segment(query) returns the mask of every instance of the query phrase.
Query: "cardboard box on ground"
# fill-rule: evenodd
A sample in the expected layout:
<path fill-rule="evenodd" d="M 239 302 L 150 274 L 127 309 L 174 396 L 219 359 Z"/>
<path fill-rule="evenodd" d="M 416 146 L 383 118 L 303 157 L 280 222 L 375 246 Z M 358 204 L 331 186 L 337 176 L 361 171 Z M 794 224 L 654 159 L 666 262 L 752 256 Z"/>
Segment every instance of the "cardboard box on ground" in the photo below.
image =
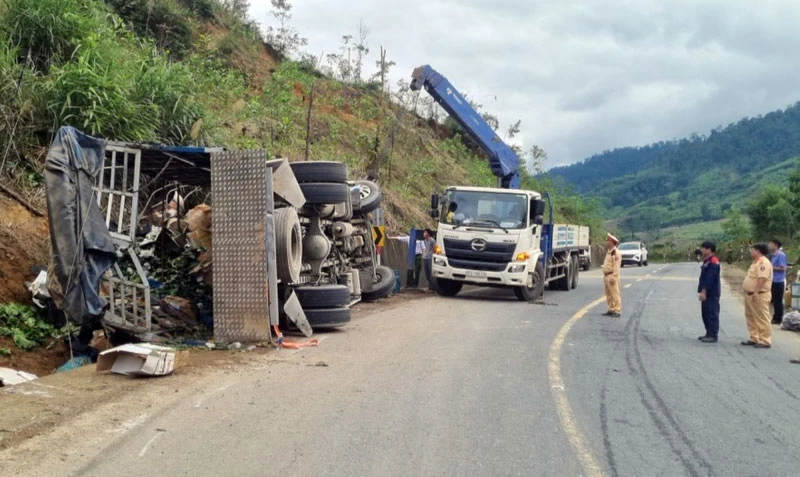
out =
<path fill-rule="evenodd" d="M 106 350 L 99 354 L 96 368 L 97 372 L 109 371 L 113 373 L 131 376 L 161 376 L 168 375 L 184 364 L 188 354 L 188 351 L 178 351 L 172 348 L 154 345 L 149 343 L 140 343 L 136 344 L 128 344 Z"/>

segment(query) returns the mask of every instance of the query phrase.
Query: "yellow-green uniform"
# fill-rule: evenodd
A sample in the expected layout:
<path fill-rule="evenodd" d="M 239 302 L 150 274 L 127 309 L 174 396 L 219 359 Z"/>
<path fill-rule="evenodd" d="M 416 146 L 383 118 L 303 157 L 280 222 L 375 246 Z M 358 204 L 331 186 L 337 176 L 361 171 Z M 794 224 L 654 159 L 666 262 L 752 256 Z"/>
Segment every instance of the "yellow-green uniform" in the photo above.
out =
<path fill-rule="evenodd" d="M 622 258 L 616 247 L 607 251 L 603 266 L 604 282 L 604 287 L 606 299 L 608 307 L 608 312 L 613 313 L 621 313 L 620 273 Z"/>
<path fill-rule="evenodd" d="M 773 271 L 770 260 L 762 256 L 751 264 L 743 284 L 743 289 L 746 294 L 745 299 L 745 312 L 750 341 L 766 345 L 771 345 L 772 334 L 770 308 Z M 757 281 L 760 277 L 765 279 L 762 286 L 758 287 Z"/>

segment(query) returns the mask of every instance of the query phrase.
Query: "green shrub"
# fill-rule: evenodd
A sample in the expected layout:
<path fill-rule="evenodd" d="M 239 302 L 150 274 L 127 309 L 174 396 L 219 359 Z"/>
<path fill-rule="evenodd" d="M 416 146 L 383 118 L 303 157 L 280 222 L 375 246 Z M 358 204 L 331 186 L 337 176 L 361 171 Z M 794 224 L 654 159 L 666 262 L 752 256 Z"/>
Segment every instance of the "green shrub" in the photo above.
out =
<path fill-rule="evenodd" d="M 129 22 L 134 31 L 139 35 L 153 39 L 160 49 L 168 51 L 172 57 L 181 58 L 189 51 L 192 41 L 192 31 L 191 24 L 188 19 L 190 15 L 186 8 L 170 0 L 106 0 L 125 21 Z"/>
<path fill-rule="evenodd" d="M 21 59 L 30 59 L 37 71 L 46 72 L 51 64 L 69 61 L 84 38 L 109 29 L 105 17 L 105 12 L 94 3 L 83 0 L 5 0 L 6 13 L 0 19 L 0 31 L 16 49 Z"/>

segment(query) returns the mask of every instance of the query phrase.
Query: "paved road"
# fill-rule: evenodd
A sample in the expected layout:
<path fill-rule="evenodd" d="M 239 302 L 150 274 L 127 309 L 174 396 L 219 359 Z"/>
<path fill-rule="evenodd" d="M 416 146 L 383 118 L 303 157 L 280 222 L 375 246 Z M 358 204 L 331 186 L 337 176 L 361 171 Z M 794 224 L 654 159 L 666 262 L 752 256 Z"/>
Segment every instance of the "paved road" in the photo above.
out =
<path fill-rule="evenodd" d="M 745 334 L 742 305 L 725 291 L 720 344 L 706 345 L 695 340 L 703 332 L 694 290 L 698 268 L 695 263 L 623 269 L 623 318 L 602 318 L 601 281 L 597 270 L 582 274 L 579 289 L 570 292 L 546 291 L 544 306 L 521 303 L 505 290 L 470 290 L 453 299 L 429 297 L 404 307 L 357 320 L 343 332 L 324 334 L 320 348 L 281 352 L 241 374 L 230 375 L 204 392 L 150 416 L 84 459 L 85 464 L 70 475 L 102 476 L 109 475 L 383 476 L 516 475 L 525 476 L 644 475 L 800 476 L 800 366 L 788 363 L 789 356 L 800 352 L 800 338 L 780 331 L 771 350 L 758 350 L 738 345 Z"/>

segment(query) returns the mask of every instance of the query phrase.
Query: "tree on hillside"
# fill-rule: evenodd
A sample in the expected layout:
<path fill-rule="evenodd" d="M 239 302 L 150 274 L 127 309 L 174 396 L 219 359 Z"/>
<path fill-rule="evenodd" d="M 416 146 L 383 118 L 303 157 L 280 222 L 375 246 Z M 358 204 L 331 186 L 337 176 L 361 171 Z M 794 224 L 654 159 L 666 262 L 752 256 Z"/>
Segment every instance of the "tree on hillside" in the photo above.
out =
<path fill-rule="evenodd" d="M 240 20 L 245 21 L 248 19 L 248 14 L 250 6 L 249 0 L 223 0 L 223 6 L 230 12 Z M 273 8 L 275 4 L 273 0 Z M 288 8 L 291 9 L 290 5 Z"/>
<path fill-rule="evenodd" d="M 544 173 L 544 165 L 548 157 L 546 151 L 535 143 L 530 149 L 525 159 L 526 165 L 530 171 L 537 175 Z"/>
<path fill-rule="evenodd" d="M 290 24 L 292 6 L 288 0 L 271 0 L 272 7 L 270 13 L 279 24 L 276 26 L 268 26 L 266 32 L 266 41 L 282 54 L 286 56 L 291 56 L 299 53 L 302 48 L 307 45 L 308 42 L 306 38 L 300 36 L 295 27 Z M 237 2 L 240 0 L 231 0 Z"/>
<path fill-rule="evenodd" d="M 725 240 L 731 242 L 738 244 L 749 240 L 751 236 L 751 227 L 746 218 L 738 208 L 731 208 L 726 215 L 726 219 L 721 226 L 725 235 Z"/>
<path fill-rule="evenodd" d="M 747 204 L 745 211 L 751 221 L 755 237 L 759 239 L 768 239 L 774 236 L 790 239 L 794 236 L 797 229 L 795 220 L 796 212 L 791 203 L 793 201 L 791 191 L 786 188 L 775 185 L 769 185 L 764 187 L 756 197 Z"/>

